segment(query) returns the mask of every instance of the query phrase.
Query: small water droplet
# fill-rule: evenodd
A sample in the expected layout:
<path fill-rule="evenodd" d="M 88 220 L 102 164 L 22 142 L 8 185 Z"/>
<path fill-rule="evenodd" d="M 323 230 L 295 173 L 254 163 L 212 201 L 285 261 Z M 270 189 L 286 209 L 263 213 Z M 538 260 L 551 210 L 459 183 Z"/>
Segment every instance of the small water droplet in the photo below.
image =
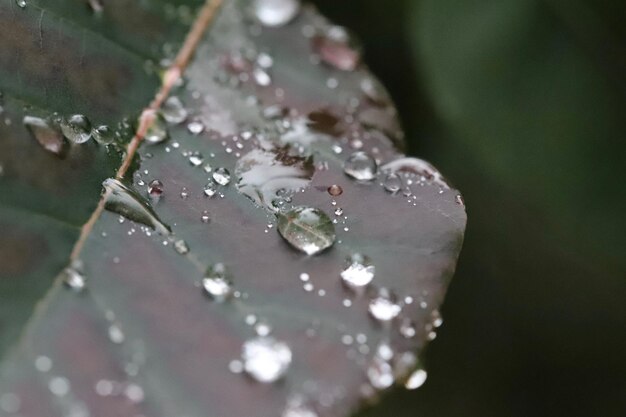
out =
<path fill-rule="evenodd" d="M 154 118 L 153 122 L 148 128 L 144 138 L 147 143 L 153 145 L 161 143 L 167 140 L 169 136 L 166 123 L 163 117 L 158 113 Z"/>
<path fill-rule="evenodd" d="M 28 5 L 27 4 L 26 0 L 16 0 L 16 2 L 17 6 L 23 9 L 24 8 Z"/>
<path fill-rule="evenodd" d="M 252 5 L 252 11 L 257 20 L 263 25 L 269 27 L 277 27 L 285 25 L 295 18 L 300 9 L 300 0 L 253 0 Z"/>
<path fill-rule="evenodd" d="M 232 295 L 233 291 L 232 282 L 227 273 L 226 268 L 221 262 L 208 267 L 202 282 L 204 289 L 211 299 L 221 303 Z"/>
<path fill-rule="evenodd" d="M 336 237 L 333 223 L 327 215 L 321 209 L 306 207 L 297 207 L 287 212 L 278 214 L 277 228 L 282 237 L 295 248 L 309 255 L 314 255 L 333 245 Z"/>
<path fill-rule="evenodd" d="M 112 342 L 116 344 L 120 344 L 124 342 L 125 338 L 125 336 L 121 328 L 116 324 L 111 324 L 108 330 L 109 338 Z"/>
<path fill-rule="evenodd" d="M 115 138 L 115 132 L 108 125 L 102 125 L 97 127 L 92 130 L 92 136 L 98 143 L 103 144 L 110 144 L 114 142 Z"/>
<path fill-rule="evenodd" d="M 135 222 L 143 224 L 152 228 L 162 235 L 169 235 L 171 232 L 170 228 L 161 221 L 149 205 L 139 194 L 122 183 L 118 179 L 109 178 L 102 183 L 105 188 L 105 209 L 118 214 Z"/>
<path fill-rule="evenodd" d="M 63 282 L 65 286 L 76 292 L 80 292 L 84 290 L 86 286 L 86 280 L 85 276 L 83 272 L 83 263 L 79 260 L 75 260 L 71 262 L 71 265 L 64 269 L 62 273 Z"/>
<path fill-rule="evenodd" d="M 266 336 L 248 340 L 243 344 L 241 357 L 244 364 L 244 369 L 251 377 L 260 382 L 265 383 L 271 383 L 276 381 L 282 377 L 287 371 L 292 359 L 292 354 L 291 350 L 287 344 L 272 337 Z"/>
<path fill-rule="evenodd" d="M 91 123 L 86 116 L 79 114 L 70 116 L 67 120 L 62 119 L 60 123 L 60 127 L 64 136 L 69 140 L 75 143 L 80 144 L 87 142 L 91 137 Z"/>
<path fill-rule="evenodd" d="M 203 190 L 205 195 L 209 197 L 213 197 L 217 192 L 218 187 L 217 184 L 213 181 L 209 181 L 206 185 Z"/>
<path fill-rule="evenodd" d="M 341 216 L 343 213 L 343 209 L 339 207 L 335 209 L 334 214 L 337 216 Z"/>
<path fill-rule="evenodd" d="M 365 181 L 369 181 L 375 178 L 377 171 L 377 164 L 374 158 L 365 152 L 361 151 L 358 151 L 351 154 L 344 163 L 343 169 L 345 174 L 357 180 Z"/>
<path fill-rule="evenodd" d="M 392 366 L 384 359 L 377 355 L 375 355 L 367 370 L 367 375 L 371 385 L 375 388 L 380 390 L 388 388 L 394 384 L 395 379 Z"/>
<path fill-rule="evenodd" d="M 329 187 L 328 188 L 328 193 L 332 196 L 338 196 L 342 194 L 343 192 L 343 190 L 341 186 L 334 184 Z"/>
<path fill-rule="evenodd" d="M 89 5 L 94 13 L 102 13 L 104 9 L 103 0 L 88 0 Z"/>
<path fill-rule="evenodd" d="M 189 252 L 189 248 L 187 244 L 184 240 L 180 239 L 181 240 L 176 240 L 174 243 L 174 248 L 176 252 L 182 255 L 186 254 Z"/>
<path fill-rule="evenodd" d="M 375 274 L 375 266 L 373 265 L 368 257 L 358 253 L 354 253 L 351 257 L 347 259 L 347 265 L 340 274 L 344 284 L 353 289 L 363 288 L 371 282 Z"/>
<path fill-rule="evenodd" d="M 405 384 L 405 388 L 409 390 L 413 390 L 418 388 L 422 386 L 425 382 L 427 378 L 427 373 L 424 369 L 418 368 L 410 375 Z"/>
<path fill-rule="evenodd" d="M 198 151 L 194 151 L 189 155 L 188 159 L 190 164 L 195 167 L 200 165 L 203 163 L 204 159 L 203 155 L 199 152 Z"/>
<path fill-rule="evenodd" d="M 413 338 L 416 334 L 416 329 L 415 325 L 411 319 L 407 318 L 406 318 L 404 319 L 403 319 L 399 329 L 401 335 L 406 338 Z"/>
<path fill-rule="evenodd" d="M 199 120 L 192 120 L 187 124 L 187 128 L 189 132 L 195 135 L 197 135 L 203 132 L 205 128 L 203 123 Z"/>
<path fill-rule="evenodd" d="M 397 174 L 393 173 L 390 173 L 386 175 L 386 176 L 383 183 L 385 190 L 391 193 L 395 193 L 399 191 L 402 187 L 402 183 L 400 178 Z"/>
<path fill-rule="evenodd" d="M 163 104 L 161 112 L 166 122 L 173 124 L 178 124 L 183 122 L 187 117 L 188 113 L 183 104 L 179 98 L 175 96 L 170 96 Z"/>
<path fill-rule="evenodd" d="M 225 186 L 229 184 L 231 179 L 231 177 L 230 173 L 226 168 L 221 167 L 217 168 L 216 168 L 212 175 L 213 180 L 220 185 Z"/>
<path fill-rule="evenodd" d="M 397 301 L 395 294 L 385 288 L 380 288 L 375 296 L 369 301 L 368 310 L 373 317 L 377 320 L 385 322 L 392 320 L 400 314 L 401 310 L 401 306 Z"/>
<path fill-rule="evenodd" d="M 180 193 L 180 198 L 184 200 L 188 198 L 189 194 L 187 188 L 183 187 Z"/>
<path fill-rule="evenodd" d="M 318 415 L 313 409 L 306 405 L 304 400 L 298 396 L 290 399 L 287 404 L 280 417 L 318 417 Z"/>
<path fill-rule="evenodd" d="M 70 390 L 70 386 L 69 382 L 66 378 L 57 376 L 50 379 L 49 384 L 48 382 L 48 387 L 51 393 L 55 395 L 60 397 L 64 396 L 68 394 Z"/>
<path fill-rule="evenodd" d="M 326 33 L 313 37 L 312 42 L 312 47 L 314 51 L 324 63 L 343 71 L 354 71 L 360 63 L 361 55 L 356 45 L 351 44 L 351 39 L 344 27 L 337 26 L 332 26 Z"/>
<path fill-rule="evenodd" d="M 206 210 L 204 212 L 203 210 L 201 217 L 201 221 L 204 223 L 209 223 L 211 219 L 210 217 L 210 213 Z"/>
<path fill-rule="evenodd" d="M 148 185 L 148 193 L 153 202 L 157 202 L 160 198 L 162 195 L 164 191 L 163 184 L 160 180 L 156 179 L 153 179 Z"/>
<path fill-rule="evenodd" d="M 20 397 L 16 394 L 12 393 L 3 393 L 0 397 L 0 409 L 8 413 L 14 414 L 19 412 L 21 407 L 21 401 Z"/>
<path fill-rule="evenodd" d="M 272 328 L 269 324 L 264 321 L 258 321 L 255 325 L 254 330 L 255 328 L 255 333 L 259 336 L 268 336 L 271 332 Z"/>
<path fill-rule="evenodd" d="M 41 146 L 48 151 L 62 157 L 67 150 L 67 141 L 58 128 L 50 121 L 38 117 L 30 116 L 25 116 L 23 119 L 23 123 Z"/>
<path fill-rule="evenodd" d="M 252 75 L 255 82 L 258 86 L 265 87 L 270 86 L 272 81 L 270 76 L 268 72 L 264 69 L 259 67 L 253 68 Z"/>

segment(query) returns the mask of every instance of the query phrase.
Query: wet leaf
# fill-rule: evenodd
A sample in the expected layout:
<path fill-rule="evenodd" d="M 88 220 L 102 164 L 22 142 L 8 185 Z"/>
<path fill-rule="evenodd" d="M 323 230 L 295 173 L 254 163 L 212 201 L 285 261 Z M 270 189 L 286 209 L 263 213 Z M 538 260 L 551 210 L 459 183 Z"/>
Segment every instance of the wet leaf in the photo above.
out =
<path fill-rule="evenodd" d="M 417 170 L 396 169 L 394 162 L 402 157 L 389 134 L 397 124 L 388 99 L 370 100 L 369 96 L 386 97 L 384 92 L 363 91 L 362 82 L 375 85 L 360 61 L 338 67 L 316 56 L 320 36 L 331 36 L 338 31 L 306 5 L 280 22 L 256 15 L 264 0 L 258 0 L 252 8 L 242 1 L 227 1 L 203 37 L 180 85 L 172 91 L 162 116 L 155 115 L 136 156 L 138 168 L 119 180 L 111 179 L 120 160 L 116 144 L 73 143 L 65 160 L 41 147 L 24 126 L 13 124 L 12 135 L 26 138 L 5 154 L 15 189 L 2 187 L 2 202 L 16 200 L 35 173 L 30 163 L 16 164 L 17 152 L 30 152 L 42 159 L 41 167 L 60 179 L 38 187 L 26 202 L 12 205 L 18 213 L 40 210 L 47 220 L 71 219 L 73 225 L 62 254 L 50 251 L 45 239 L 60 240 L 61 232 L 47 231 L 27 218 L 17 223 L 0 251 L 5 258 L 29 245 L 55 256 L 52 263 L 16 259 L 7 273 L 59 275 L 12 351 L 4 359 L 0 379 L 0 408 L 26 416 L 87 415 L 288 416 L 347 416 L 394 384 L 414 386 L 424 381 L 408 377 L 421 367 L 417 356 L 441 324 L 438 312 L 462 242 L 466 214 L 459 196 L 430 165 L 414 159 Z M 128 51 L 137 49 L 154 58 L 152 45 L 179 36 L 188 23 L 184 5 L 163 10 L 135 2 L 124 16 L 122 2 L 105 2 L 95 16 L 93 4 L 69 19 L 69 2 L 58 0 L 38 10 L 44 2 L 29 2 L 25 8 L 3 4 L 0 21 L 23 21 L 28 33 L 37 33 L 39 18 L 49 16 L 58 29 L 51 35 L 79 39 L 74 32 L 81 24 L 91 28 L 84 49 L 63 51 L 79 58 L 111 53 L 111 65 L 98 69 L 111 72 L 111 92 L 84 75 L 89 71 L 71 60 L 53 74 L 18 68 L 33 79 L 33 90 L 18 97 L 19 87 L 2 87 L 21 100 L 37 98 L 41 109 L 59 112 L 63 117 L 84 114 L 93 125 L 114 124 L 146 107 L 161 83 Z M 95 205 L 104 180 L 104 211 L 87 225 L 72 267 L 85 280 L 79 291 L 67 283 L 70 244 Z M 365 179 L 345 174 L 345 163 L 356 151 L 370 157 L 374 167 Z M 315 254 L 293 250 L 283 237 L 304 232 L 304 237 L 327 249 Z M 74 153 L 83 170 L 71 177 L 86 194 L 62 187 L 62 175 Z M 88 149 L 95 155 L 112 151 L 116 160 L 107 169 L 92 171 Z M 323 221 L 320 229 L 291 215 L 303 207 Z M 0 38 L 19 55 L 31 56 L 30 43 L 12 43 L 14 37 Z M 142 33 L 139 15 L 156 28 L 174 19 L 174 27 Z M 397 175 L 402 188 L 391 193 L 384 183 L 389 174 Z M 345 286 L 346 259 L 354 260 L 350 278 L 359 285 Z M 53 80 L 60 75 L 82 82 L 59 87 Z M 69 89 L 66 95 L 44 94 L 45 87 Z M 349 55 L 350 41 L 341 41 L 342 57 Z M 108 19 L 108 24 L 88 23 L 88 19 Z M 284 218 L 290 219 L 282 235 L 278 231 Z M 356 279 L 360 270 L 368 274 L 365 280 Z M 54 193 L 70 193 L 64 200 Z"/>

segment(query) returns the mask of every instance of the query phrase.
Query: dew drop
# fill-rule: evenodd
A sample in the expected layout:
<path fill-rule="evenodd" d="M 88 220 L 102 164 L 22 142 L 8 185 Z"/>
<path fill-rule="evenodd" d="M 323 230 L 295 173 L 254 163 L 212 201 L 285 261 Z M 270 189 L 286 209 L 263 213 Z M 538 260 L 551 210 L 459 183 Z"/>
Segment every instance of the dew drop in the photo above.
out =
<path fill-rule="evenodd" d="M 375 178 L 377 171 L 377 164 L 374 158 L 365 152 L 361 151 L 358 151 L 351 154 L 344 163 L 343 169 L 345 174 L 357 180 L 365 181 L 369 181 Z"/>
<path fill-rule="evenodd" d="M 23 119 L 23 123 L 41 146 L 48 151 L 59 156 L 63 156 L 67 149 L 67 141 L 59 129 L 50 122 L 42 118 L 31 116 L 25 116 Z"/>
<path fill-rule="evenodd" d="M 401 325 L 400 323 L 399 331 L 402 336 L 406 338 L 413 338 L 416 334 L 416 329 L 415 325 L 411 319 L 407 318 L 405 318 L 406 319 L 403 319 Z"/>
<path fill-rule="evenodd" d="M 343 192 L 343 190 L 341 186 L 334 184 L 330 186 L 329 186 L 327 192 L 332 196 L 338 196 L 342 194 Z"/>
<path fill-rule="evenodd" d="M 201 217 L 201 221 L 204 223 L 209 223 L 211 219 L 210 216 L 209 212 L 206 210 L 202 212 Z"/>
<path fill-rule="evenodd" d="M 17 6 L 23 9 L 24 8 L 28 5 L 27 4 L 26 0 L 16 0 L 16 2 Z"/>
<path fill-rule="evenodd" d="M 204 124 L 201 121 L 197 120 L 193 120 L 187 124 L 187 128 L 189 132 L 195 135 L 197 135 L 203 132 L 205 127 L 204 128 Z"/>
<path fill-rule="evenodd" d="M 162 108 L 161 113 L 166 122 L 173 124 L 178 124 L 183 122 L 187 117 L 188 113 L 183 104 L 179 98 L 175 96 L 170 96 L 163 104 Z"/>
<path fill-rule="evenodd" d="M 161 221 L 149 205 L 139 194 L 116 179 L 110 178 L 102 182 L 105 189 L 105 209 L 112 212 L 120 215 L 132 221 L 143 224 L 152 228 L 162 235 L 169 235 L 171 232 L 170 228 Z"/>
<path fill-rule="evenodd" d="M 385 190 L 391 193 L 395 193 L 399 191 L 402 187 L 402 183 L 400 178 L 397 174 L 393 173 L 388 173 L 390 174 L 387 174 L 383 182 L 383 186 Z"/>
<path fill-rule="evenodd" d="M 153 202 L 155 202 L 159 200 L 162 195 L 164 191 L 163 184 L 160 180 L 157 179 L 153 179 L 148 185 L 148 193 Z"/>
<path fill-rule="evenodd" d="M 427 378 L 427 373 L 424 369 L 418 368 L 410 375 L 405 384 L 405 388 L 409 390 L 413 390 L 418 388 L 422 386 L 425 382 Z"/>
<path fill-rule="evenodd" d="M 252 11 L 257 20 L 263 25 L 269 27 L 277 27 L 282 26 L 290 22 L 298 13 L 300 9 L 300 0 L 253 0 L 252 5 Z"/>
<path fill-rule="evenodd" d="M 282 413 L 280 417 L 318 417 L 318 415 L 313 409 L 306 405 L 302 398 L 298 397 L 290 399 Z"/>
<path fill-rule="evenodd" d="M 184 240 L 180 239 L 181 240 L 176 240 L 174 243 L 174 248 L 176 252 L 182 255 L 186 254 L 189 252 L 189 248 L 187 244 Z"/>
<path fill-rule="evenodd" d="M 380 288 L 377 294 L 369 301 L 368 310 L 374 319 L 384 322 L 392 320 L 400 314 L 401 310 L 401 306 L 397 301 L 397 296 L 385 288 Z"/>
<path fill-rule="evenodd" d="M 212 175 L 213 180 L 218 184 L 224 186 L 228 185 L 229 184 L 231 180 L 231 176 L 229 171 L 225 168 L 221 167 L 217 168 L 216 168 Z"/>
<path fill-rule="evenodd" d="M 272 81 L 270 76 L 268 72 L 264 69 L 259 67 L 253 68 L 252 75 L 255 82 L 258 86 L 265 87 L 270 86 Z"/>
<path fill-rule="evenodd" d="M 64 136 L 69 140 L 75 143 L 80 144 L 87 142 L 91 137 L 91 122 L 83 115 L 77 114 L 71 116 L 66 120 L 62 119 L 60 123 L 60 127 Z"/>
<path fill-rule="evenodd" d="M 394 384 L 395 380 L 392 365 L 384 359 L 377 355 L 375 355 L 367 370 L 367 376 L 371 385 L 375 388 L 380 390 L 388 388 Z"/>
<path fill-rule="evenodd" d="M 362 288 L 368 285 L 374 277 L 375 273 L 375 266 L 373 265 L 368 257 L 358 253 L 354 253 L 351 257 L 347 259 L 347 266 L 342 271 L 340 275 L 344 284 L 350 288 L 355 289 Z"/>
<path fill-rule="evenodd" d="M 205 195 L 209 197 L 213 197 L 217 192 L 218 187 L 216 183 L 214 181 L 210 181 L 210 182 L 206 184 L 203 190 Z"/>
<path fill-rule="evenodd" d="M 155 117 L 152 123 L 148 128 L 144 138 L 147 143 L 153 145 L 161 143 L 167 140 L 169 136 L 166 123 L 163 117 L 159 114 L 155 116 Z"/>
<path fill-rule="evenodd" d="M 189 155 L 188 160 L 191 165 L 195 167 L 199 166 L 203 163 L 204 159 L 203 155 L 199 152 L 198 151 L 194 151 Z"/>
<path fill-rule="evenodd" d="M 202 281 L 203 287 L 206 292 L 211 299 L 218 302 L 221 302 L 229 298 L 233 292 L 232 282 L 227 273 L 226 268 L 221 262 L 208 267 L 204 277 Z"/>
<path fill-rule="evenodd" d="M 287 344 L 268 336 L 261 336 L 248 340 L 243 344 L 241 357 L 244 364 L 244 370 L 253 378 L 257 381 L 264 383 L 271 383 L 276 381 L 282 377 L 287 371 L 292 359 L 292 354 L 291 350 Z"/>
<path fill-rule="evenodd" d="M 105 125 L 101 125 L 93 129 L 91 133 L 93 137 L 98 143 L 103 144 L 110 144 L 114 142 L 115 138 L 115 133 L 109 126 Z"/>
<path fill-rule="evenodd" d="M 336 236 L 333 223 L 327 215 L 322 210 L 315 208 L 301 206 L 284 213 L 277 214 L 278 224 L 277 228 L 282 237 L 295 248 L 309 255 L 314 255 L 333 245 L 335 241 Z"/>
<path fill-rule="evenodd" d="M 80 292 L 84 290 L 86 286 L 86 280 L 85 276 L 83 272 L 83 263 L 79 260 L 75 260 L 71 262 L 71 265 L 66 268 L 62 271 L 62 276 L 63 282 L 66 287 L 76 292 Z"/>

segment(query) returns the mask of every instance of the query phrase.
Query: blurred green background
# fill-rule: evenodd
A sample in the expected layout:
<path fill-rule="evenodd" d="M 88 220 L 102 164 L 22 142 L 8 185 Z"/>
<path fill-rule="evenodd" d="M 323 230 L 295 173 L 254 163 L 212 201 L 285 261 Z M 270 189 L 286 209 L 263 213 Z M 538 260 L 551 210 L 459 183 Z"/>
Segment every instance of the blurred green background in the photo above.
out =
<path fill-rule="evenodd" d="M 464 193 L 469 219 L 465 246 L 443 310 L 445 324 L 425 357 L 430 379 L 419 391 L 393 393 L 378 411 L 364 413 L 368 416 L 626 416 L 626 133 L 626 0 L 318 0 L 314 2 L 330 19 L 353 30 L 365 46 L 365 60 L 394 96 L 407 133 L 409 153 L 432 161 Z"/>

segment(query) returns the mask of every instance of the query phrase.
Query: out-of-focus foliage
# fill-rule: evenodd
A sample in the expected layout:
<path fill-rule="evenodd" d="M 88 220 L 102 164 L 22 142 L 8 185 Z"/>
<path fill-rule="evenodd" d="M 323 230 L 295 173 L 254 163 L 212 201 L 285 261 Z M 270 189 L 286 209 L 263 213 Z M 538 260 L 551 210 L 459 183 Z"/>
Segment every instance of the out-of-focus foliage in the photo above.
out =
<path fill-rule="evenodd" d="M 381 408 L 389 415 L 406 416 L 543 415 L 623 415 L 625 403 L 626 346 L 623 335 L 626 319 L 626 238 L 625 137 L 626 126 L 625 3 L 620 1 L 502 0 L 409 0 L 386 3 L 364 0 L 355 15 L 353 1 L 341 8 L 331 1 L 317 1 L 325 13 L 356 31 L 367 46 L 367 61 L 391 90 L 407 129 L 409 150 L 427 154 L 463 191 L 471 218 L 459 270 L 444 307 L 445 326 L 427 354 L 430 380 L 417 394 L 397 393 Z M 407 54 L 413 55 L 413 63 L 405 64 Z"/>

